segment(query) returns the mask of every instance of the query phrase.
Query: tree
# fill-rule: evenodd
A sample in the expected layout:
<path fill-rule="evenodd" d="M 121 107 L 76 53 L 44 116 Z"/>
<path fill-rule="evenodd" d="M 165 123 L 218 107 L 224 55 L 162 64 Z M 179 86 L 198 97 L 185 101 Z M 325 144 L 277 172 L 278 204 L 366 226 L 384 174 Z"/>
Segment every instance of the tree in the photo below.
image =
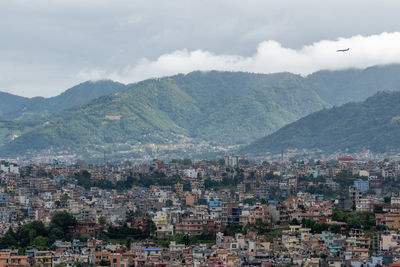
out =
<path fill-rule="evenodd" d="M 263 166 L 265 166 L 269 167 L 270 165 L 271 164 L 267 161 L 265 159 L 262 163 Z"/>
<path fill-rule="evenodd" d="M 183 165 L 188 166 L 192 165 L 192 161 L 189 159 L 183 159 L 180 163 Z"/>
<path fill-rule="evenodd" d="M 188 191 L 189 193 L 192 189 L 191 188 L 191 184 L 189 183 L 183 183 L 183 191 Z M 199 172 L 198 176 L 200 174 Z"/>
<path fill-rule="evenodd" d="M 106 225 L 107 221 L 107 220 L 104 216 L 100 216 L 102 217 L 99 217 L 98 222 L 101 226 L 102 227 L 104 227 Z"/>
<path fill-rule="evenodd" d="M 243 200 L 243 204 L 253 205 L 256 204 L 257 200 L 254 198 L 247 198 Z"/>
<path fill-rule="evenodd" d="M 245 191 L 246 193 L 250 192 L 251 188 L 251 184 L 250 183 L 246 183 L 245 186 Z"/>
<path fill-rule="evenodd" d="M 332 232 L 338 234 L 336 233 L 340 233 L 341 229 L 341 226 L 339 225 L 334 225 L 330 226 L 329 230 Z"/>
<path fill-rule="evenodd" d="M 272 180 L 276 178 L 276 177 L 273 173 L 272 171 L 268 173 L 267 174 L 265 177 L 266 180 Z"/>
<path fill-rule="evenodd" d="M 61 229 L 65 232 L 68 232 L 70 226 L 75 226 L 77 222 L 74 216 L 67 212 L 63 212 L 58 212 L 55 214 L 53 216 L 51 220 L 51 226 L 60 228 Z"/>
<path fill-rule="evenodd" d="M 60 233 L 60 232 L 61 231 L 63 234 L 63 239 L 65 240 L 69 240 L 73 237 L 70 234 L 70 228 L 75 226 L 77 222 L 74 216 L 67 212 L 59 212 L 54 215 L 53 216 L 50 225 L 50 232 L 51 232 L 55 233 L 53 231 Z M 59 231 L 53 229 L 59 229 Z"/>
<path fill-rule="evenodd" d="M 99 266 L 110 266 L 110 261 L 107 261 L 103 259 L 99 262 Z"/>
<path fill-rule="evenodd" d="M 148 232 L 150 234 L 154 234 L 157 230 L 157 228 L 154 222 L 149 217 L 147 220 L 147 227 L 146 232 Z"/>
<path fill-rule="evenodd" d="M 18 244 L 16 239 L 16 235 L 12 229 L 11 227 L 6 233 L 0 240 L 0 249 L 5 249 L 10 248 L 17 247 Z"/>
<path fill-rule="evenodd" d="M 128 160 L 127 159 L 124 163 L 124 166 L 127 167 L 131 167 L 132 165 L 132 163 Z"/>
<path fill-rule="evenodd" d="M 134 222 L 138 214 L 131 210 L 127 210 L 129 211 L 126 211 L 126 221 L 129 222 Z"/>
<path fill-rule="evenodd" d="M 48 238 L 42 236 L 38 236 L 32 241 L 32 245 L 37 248 L 42 249 L 43 249 L 47 248 L 48 242 Z"/>
<path fill-rule="evenodd" d="M 250 162 L 246 159 L 240 159 L 239 161 L 239 165 L 248 165 L 249 163 Z"/>
<path fill-rule="evenodd" d="M 53 203 L 55 203 L 56 208 L 60 208 L 61 206 L 61 202 L 58 200 L 57 200 Z"/>
<path fill-rule="evenodd" d="M 65 234 L 64 233 L 60 228 L 51 228 L 49 232 L 49 241 L 50 239 L 49 243 L 51 244 L 55 241 L 57 240 L 64 239 Z"/>
<path fill-rule="evenodd" d="M 166 201 L 166 207 L 172 207 L 173 205 L 173 201 L 169 199 Z"/>
<path fill-rule="evenodd" d="M 244 232 L 241 225 L 237 224 L 229 224 L 225 229 L 224 234 L 228 236 L 235 236 L 236 233 L 244 233 Z"/>
<path fill-rule="evenodd" d="M 299 221 L 295 218 L 291 221 L 292 226 L 293 225 L 300 225 Z"/>
<path fill-rule="evenodd" d="M 225 159 L 224 158 L 220 158 L 221 159 L 218 159 L 217 163 L 219 164 L 217 165 L 224 166 L 225 164 Z"/>
<path fill-rule="evenodd" d="M 198 199 L 198 205 L 207 205 L 208 203 L 206 199 L 200 198 L 202 199 Z"/>
<path fill-rule="evenodd" d="M 175 235 L 173 239 L 176 243 L 181 244 L 190 245 L 192 242 L 192 240 L 190 236 L 185 234 L 179 234 Z"/>

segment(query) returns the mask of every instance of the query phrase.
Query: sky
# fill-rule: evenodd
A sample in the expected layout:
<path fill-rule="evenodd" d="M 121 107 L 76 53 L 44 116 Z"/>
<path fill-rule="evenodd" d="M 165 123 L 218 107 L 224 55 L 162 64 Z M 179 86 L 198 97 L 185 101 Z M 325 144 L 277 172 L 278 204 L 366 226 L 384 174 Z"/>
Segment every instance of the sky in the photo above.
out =
<path fill-rule="evenodd" d="M 287 71 L 304 75 L 323 69 L 363 68 L 380 64 L 400 63 L 400 15 L 400 0 L 352 0 L 321 1 L 317 0 L 245 0 L 148 0 L 144 1 L 128 0 L 5 0 L 0 2 L 0 90 L 23 96 L 54 96 L 79 83 L 88 80 L 110 79 L 126 83 L 136 82 L 144 79 L 190 72 L 196 70 L 219 70 L 267 73 Z M 349 48 L 349 52 L 341 53 L 335 50 Z"/>

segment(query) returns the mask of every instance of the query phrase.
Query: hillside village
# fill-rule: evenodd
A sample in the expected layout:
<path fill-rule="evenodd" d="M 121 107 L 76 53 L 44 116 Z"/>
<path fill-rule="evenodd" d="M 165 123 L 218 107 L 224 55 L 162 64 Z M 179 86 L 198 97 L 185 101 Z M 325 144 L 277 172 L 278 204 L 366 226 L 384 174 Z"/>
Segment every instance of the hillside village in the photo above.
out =
<path fill-rule="evenodd" d="M 133 165 L 133 163 L 93 165 L 82 162 L 72 165 L 57 161 L 47 164 L 29 164 L 24 166 L 4 161 L 0 164 L 1 189 L 0 202 L 0 266 L 7 266 L 94 266 L 340 266 L 400 266 L 400 198 L 397 180 L 400 175 L 400 161 L 393 160 L 362 161 L 350 156 L 343 156 L 331 161 L 282 159 L 274 162 L 250 163 L 244 156 L 227 156 L 217 161 L 192 161 L 188 159 L 169 161 L 153 160 L 151 164 Z"/>

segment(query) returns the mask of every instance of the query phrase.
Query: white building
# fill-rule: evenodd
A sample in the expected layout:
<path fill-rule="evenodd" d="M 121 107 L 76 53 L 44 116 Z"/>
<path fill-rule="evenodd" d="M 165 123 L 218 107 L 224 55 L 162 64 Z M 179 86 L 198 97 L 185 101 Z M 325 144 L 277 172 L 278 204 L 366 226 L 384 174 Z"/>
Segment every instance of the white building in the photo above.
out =
<path fill-rule="evenodd" d="M 4 171 L 3 172 L 8 174 L 9 173 L 19 174 L 19 168 L 17 164 L 6 162 L 2 162 L 0 165 L 0 171 Z"/>

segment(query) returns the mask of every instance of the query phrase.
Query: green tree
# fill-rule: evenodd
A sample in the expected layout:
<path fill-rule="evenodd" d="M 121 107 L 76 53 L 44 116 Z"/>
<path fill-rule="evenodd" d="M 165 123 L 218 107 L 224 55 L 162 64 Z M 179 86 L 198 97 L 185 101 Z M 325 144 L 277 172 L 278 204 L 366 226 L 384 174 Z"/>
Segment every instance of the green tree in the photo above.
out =
<path fill-rule="evenodd" d="M 99 217 L 98 221 L 102 228 L 103 227 L 106 225 L 107 221 L 107 220 L 104 216 L 100 216 L 102 217 Z"/>
<path fill-rule="evenodd" d="M 166 201 L 166 207 L 172 207 L 173 205 L 173 201 L 169 199 Z"/>
<path fill-rule="evenodd" d="M 18 243 L 16 239 L 16 235 L 12 229 L 11 227 L 6 233 L 0 240 L 0 249 L 14 248 L 18 246 Z"/>
<path fill-rule="evenodd" d="M 71 228 L 75 226 L 77 222 L 74 216 L 67 212 L 57 212 L 57 213 L 53 215 L 50 225 L 50 232 L 60 232 L 52 229 L 59 229 L 63 234 L 63 239 L 65 240 L 69 240 L 72 238 L 72 234 L 70 232 Z"/>
<path fill-rule="evenodd" d="M 38 236 L 32 241 L 31 245 L 35 247 L 41 249 L 43 249 L 47 248 L 48 242 L 48 238 L 42 236 Z"/>
<path fill-rule="evenodd" d="M 217 163 L 219 164 L 217 165 L 224 166 L 225 164 L 225 159 L 224 158 L 220 158 L 221 159 L 218 159 Z"/>

